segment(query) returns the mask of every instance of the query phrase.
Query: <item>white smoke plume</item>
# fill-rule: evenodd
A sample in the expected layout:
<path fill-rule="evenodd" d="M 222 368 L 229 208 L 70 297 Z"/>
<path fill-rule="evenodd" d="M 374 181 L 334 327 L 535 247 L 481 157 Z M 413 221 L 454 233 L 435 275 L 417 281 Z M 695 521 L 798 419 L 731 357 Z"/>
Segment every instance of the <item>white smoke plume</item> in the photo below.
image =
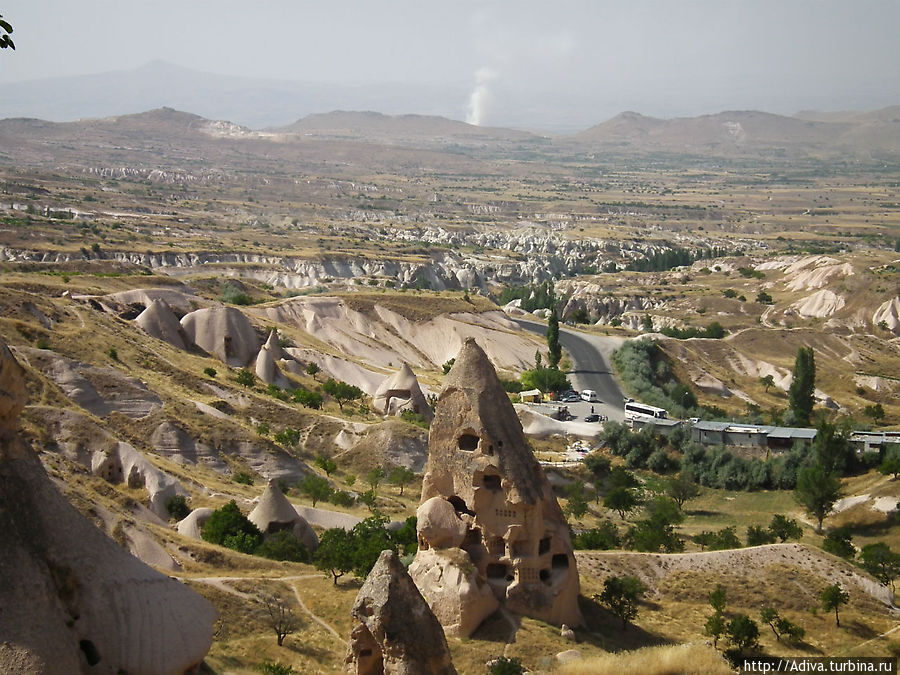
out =
<path fill-rule="evenodd" d="M 484 117 L 490 96 L 490 84 L 497 78 L 497 73 L 489 68 L 483 67 L 476 71 L 475 76 L 475 86 L 470 95 L 466 122 L 473 125 L 480 126 L 484 120 Z"/>

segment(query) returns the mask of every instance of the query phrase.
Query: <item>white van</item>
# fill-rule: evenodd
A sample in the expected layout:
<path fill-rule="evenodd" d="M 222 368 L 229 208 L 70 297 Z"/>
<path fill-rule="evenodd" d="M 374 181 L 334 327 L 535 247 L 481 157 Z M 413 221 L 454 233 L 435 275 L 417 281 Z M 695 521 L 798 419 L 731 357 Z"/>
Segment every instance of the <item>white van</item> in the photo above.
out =
<path fill-rule="evenodd" d="M 580 395 L 582 400 L 590 402 L 600 402 L 598 397 L 596 391 L 587 389 L 582 391 Z"/>

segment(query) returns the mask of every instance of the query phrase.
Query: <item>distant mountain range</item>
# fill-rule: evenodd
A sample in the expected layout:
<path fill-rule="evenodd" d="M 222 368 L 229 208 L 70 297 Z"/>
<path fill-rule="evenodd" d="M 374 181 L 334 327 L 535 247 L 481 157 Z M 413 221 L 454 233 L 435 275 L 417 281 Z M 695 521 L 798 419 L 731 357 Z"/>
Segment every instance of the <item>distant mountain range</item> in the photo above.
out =
<path fill-rule="evenodd" d="M 128 114 L 164 107 L 187 110 L 211 119 L 225 119 L 254 129 L 284 125 L 302 116 L 337 109 L 372 109 L 391 114 L 411 112 L 459 118 L 464 118 L 468 94 L 467 90 L 433 86 L 389 84 L 356 86 L 246 78 L 200 72 L 161 61 L 154 61 L 142 67 L 132 70 L 4 84 L 0 104 L 0 117 L 32 117 L 60 122 Z"/>
<path fill-rule="evenodd" d="M 487 153 L 533 151 L 581 155 L 602 154 L 611 156 L 664 154 L 730 158 L 740 157 L 842 159 L 897 162 L 900 158 L 900 105 L 868 113 L 803 113 L 803 117 L 788 117 L 754 111 L 723 112 L 713 115 L 665 120 L 626 112 L 574 135 L 550 137 L 512 129 L 475 126 L 438 116 L 385 114 L 373 112 L 343 111 L 309 115 L 287 125 L 258 131 L 227 121 L 213 121 L 195 114 L 164 107 L 142 113 L 64 123 L 56 123 L 30 118 L 0 119 L 0 159 L 22 162 L 84 161 L 90 156 L 113 158 L 122 153 L 140 150 L 189 161 L 202 156 L 239 156 L 245 149 L 252 156 L 274 158 L 299 142 L 316 141 L 322 153 L 335 152 L 339 143 L 342 148 L 381 144 L 415 150 L 440 151 L 456 147 L 478 149 Z"/>

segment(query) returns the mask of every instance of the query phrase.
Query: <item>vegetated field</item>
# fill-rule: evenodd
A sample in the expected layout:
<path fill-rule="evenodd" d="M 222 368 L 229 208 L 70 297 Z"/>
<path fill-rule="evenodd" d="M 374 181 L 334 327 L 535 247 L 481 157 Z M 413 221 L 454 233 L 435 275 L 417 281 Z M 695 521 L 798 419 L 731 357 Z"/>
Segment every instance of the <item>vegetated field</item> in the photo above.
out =
<path fill-rule="evenodd" d="M 192 131 L 197 120 L 169 110 L 111 123 L 1 135 L 7 154 L 0 158 L 0 334 L 27 366 L 30 403 L 22 425 L 74 505 L 112 533 L 132 525 L 168 546 L 184 569 L 176 574 L 213 601 L 222 615 L 209 662 L 216 672 L 251 673 L 263 659 L 290 663 L 299 673 L 339 670 L 351 626 L 349 611 L 360 583 L 345 575 L 337 586 L 310 565 L 271 562 L 184 538 L 145 517 L 146 490 L 105 483 L 61 451 L 89 448 L 104 434 L 131 444 L 188 489 L 191 507 L 219 507 L 233 497 L 246 513 L 275 471 L 314 472 L 319 454 L 338 461 L 330 483 L 340 491 L 364 491 L 369 469 L 424 449 L 423 430 L 400 421 L 387 426 L 390 449 L 369 431 L 385 423 L 367 400 L 342 407 L 327 396 L 321 411 L 282 398 L 259 382 L 243 387 L 235 369 L 196 349 L 180 350 L 134 328 L 135 304 L 104 309 L 111 293 L 151 287 L 179 291 L 190 309 L 237 301 L 262 311 L 297 294 L 334 296 L 365 317 L 389 310 L 414 323 L 453 313 L 484 313 L 496 308 L 487 296 L 502 286 L 554 280 L 563 301 L 579 295 L 598 333 L 636 336 L 646 314 L 656 326 L 703 327 L 716 320 L 730 332 L 725 339 L 660 340 L 675 375 L 705 403 L 742 416 L 751 402 L 763 412 L 786 408 L 785 387 L 761 384 L 764 364 L 786 374 L 800 345 L 816 349 L 818 388 L 858 421 L 895 427 L 900 420 L 897 329 L 872 321 L 876 307 L 900 295 L 897 269 L 900 211 L 897 161 L 832 162 L 817 158 L 595 153 L 577 144 L 522 138 L 443 146 L 279 137 L 214 138 Z M 720 581 L 733 589 L 728 608 L 757 617 L 761 602 L 771 602 L 808 631 L 805 646 L 786 648 L 763 627 L 763 649 L 772 654 L 895 654 L 896 637 L 877 637 L 897 624 L 884 606 L 854 592 L 839 630 L 828 614 L 810 612 L 821 577 L 817 555 L 796 553 L 794 561 L 755 559 L 742 577 L 726 567 L 700 573 L 682 570 L 659 579 L 628 630 L 593 600 L 606 575 L 594 561 L 628 554 L 579 553 L 585 624 L 577 646 L 585 655 L 703 640 L 707 588 Z M 497 614 L 468 639 L 449 640 L 459 672 L 483 672 L 485 661 L 500 654 L 520 657 L 530 669 L 548 669 L 555 653 L 570 648 L 553 625 Z M 748 525 L 767 525 L 774 513 L 803 518 L 789 492 L 732 492 L 704 489 L 677 529 L 697 554 L 691 535 L 733 525 L 742 539 Z M 62 358 L 93 367 L 100 393 L 118 391 L 123 376 L 142 381 L 162 403 L 144 418 L 87 409 L 75 403 L 52 374 Z M 299 347 L 386 375 L 400 362 L 368 363 L 299 326 L 269 321 L 247 311 L 261 341 L 274 326 L 283 340 Z M 861 502 L 826 519 L 826 529 L 849 524 L 857 546 L 883 540 L 900 549 L 900 528 Z M 306 623 L 280 650 L 254 595 L 278 589 Z M 163 423 L 171 423 L 228 468 L 168 455 L 150 440 Z M 622 271 L 631 261 L 674 248 L 725 253 L 678 270 Z M 420 490 L 416 482 L 403 490 L 382 483 L 376 506 L 395 521 L 414 514 Z M 848 495 L 897 496 L 897 482 L 872 473 L 844 480 Z M 330 373 L 289 372 L 291 386 L 317 391 Z M 617 515 L 593 504 L 576 529 L 609 517 L 625 530 Z M 444 374 L 437 367 L 416 373 L 435 392 Z M 351 506 L 319 505 L 362 518 L 370 511 L 356 502 Z M 884 406 L 884 420 L 865 419 L 864 408 L 878 402 Z M 817 548 L 822 538 L 805 525 L 802 544 Z M 665 556 L 640 556 L 642 569 L 664 564 Z M 286 429 L 300 432 L 296 444 L 274 439 Z M 541 453 L 559 450 L 560 441 L 535 443 Z M 312 505 L 293 487 L 287 494 L 298 505 Z M 252 486 L 231 480 L 239 472 L 250 474 Z M 756 301 L 761 290 L 773 303 Z"/>

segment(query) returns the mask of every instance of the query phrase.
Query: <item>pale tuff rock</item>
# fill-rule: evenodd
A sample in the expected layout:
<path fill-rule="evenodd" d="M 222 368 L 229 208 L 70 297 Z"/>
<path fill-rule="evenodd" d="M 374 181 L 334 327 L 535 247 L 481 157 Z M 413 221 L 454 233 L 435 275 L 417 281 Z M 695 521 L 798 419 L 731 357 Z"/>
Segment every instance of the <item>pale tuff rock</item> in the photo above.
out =
<path fill-rule="evenodd" d="M 278 363 L 285 360 L 284 352 L 279 344 L 276 331 L 272 330 L 266 342 L 261 348 L 256 358 L 255 367 L 255 371 L 258 378 L 263 382 L 267 384 L 275 384 L 281 387 L 288 387 L 288 382 L 279 368 Z"/>
<path fill-rule="evenodd" d="M 26 403 L 26 393 L 24 377 L 24 370 L 14 357 L 5 343 L 0 340 L 0 429 L 8 429 L 16 427 L 18 418 Z"/>
<path fill-rule="evenodd" d="M 379 387 L 373 398 L 373 408 L 382 414 L 389 415 L 399 415 L 402 411 L 407 410 L 421 415 L 430 422 L 433 418 L 433 413 L 419 385 L 418 380 L 408 364 L 404 363 L 399 371 L 392 376 L 385 379 Z"/>
<path fill-rule="evenodd" d="M 468 528 L 461 518 L 452 504 L 442 497 L 432 497 L 419 506 L 416 513 L 417 519 L 417 530 L 420 536 L 427 540 L 432 548 L 438 549 L 451 548 L 458 548 L 462 545 Z"/>
<path fill-rule="evenodd" d="M 274 482 L 270 480 L 267 485 L 256 506 L 248 515 L 248 519 L 266 536 L 284 530 L 289 530 L 312 553 L 318 546 L 318 540 L 317 536 L 305 519 L 301 517 L 289 501 Z"/>
<path fill-rule="evenodd" d="M 499 608 L 500 604 L 482 573 L 477 570 L 467 552 L 459 548 L 450 548 L 442 550 L 423 550 L 418 553 L 409 568 L 409 572 L 418 587 L 427 594 L 429 605 L 444 629 L 446 635 L 457 637 L 466 637 L 472 634 L 482 622 Z"/>
<path fill-rule="evenodd" d="M 343 671 L 360 675 L 456 675 L 442 628 L 395 553 L 391 551 L 383 551 L 360 590 L 351 613 L 358 622 L 352 633 Z"/>
<path fill-rule="evenodd" d="M 187 346 L 184 332 L 180 323 L 175 314 L 165 301 L 161 299 L 153 299 L 144 311 L 136 317 L 135 321 L 140 328 L 149 335 L 170 344 L 179 349 L 186 350 Z"/>
<path fill-rule="evenodd" d="M 900 295 L 885 302 L 876 309 L 872 320 L 875 325 L 880 325 L 883 321 L 887 329 L 896 334 L 900 333 Z"/>
<path fill-rule="evenodd" d="M 147 567 L 103 534 L 64 500 L 47 477 L 36 455 L 14 431 L 15 415 L 22 408 L 21 368 L 16 366 L 4 344 L 0 344 L 0 396 L 3 428 L 0 432 L 0 541 L 4 542 L 0 563 L 0 636 L 0 672 L 48 675 L 59 673 L 184 673 L 200 664 L 211 644 L 215 611 L 209 603 L 181 584 Z"/>
<path fill-rule="evenodd" d="M 176 524 L 176 529 L 181 535 L 195 539 L 201 539 L 201 530 L 212 514 L 214 510 L 208 507 L 202 507 L 193 510 L 190 514 Z"/>
<path fill-rule="evenodd" d="M 259 340 L 250 322 L 243 313 L 233 307 L 213 307 L 195 311 L 185 315 L 180 321 L 188 340 L 230 366 L 241 368 L 247 365 L 256 356 L 260 347 Z"/>
<path fill-rule="evenodd" d="M 516 414 L 487 357 L 473 339 L 464 346 L 448 376 L 438 404 L 429 439 L 429 458 L 423 483 L 423 505 L 436 496 L 450 502 L 467 529 L 460 549 L 440 548 L 457 537 L 447 537 L 447 528 L 431 528 L 437 541 L 431 542 L 427 531 L 419 529 L 419 564 L 410 569 L 417 584 L 445 625 L 470 625 L 457 618 L 447 619 L 448 611 L 442 604 L 464 607 L 464 603 L 452 600 L 454 589 L 435 573 L 425 574 L 423 559 L 449 557 L 448 551 L 462 551 L 471 561 L 476 584 L 485 582 L 499 601 L 510 611 L 558 624 L 580 625 L 582 620 L 577 603 L 579 579 L 566 522 L 551 487 L 526 442 Z"/>

